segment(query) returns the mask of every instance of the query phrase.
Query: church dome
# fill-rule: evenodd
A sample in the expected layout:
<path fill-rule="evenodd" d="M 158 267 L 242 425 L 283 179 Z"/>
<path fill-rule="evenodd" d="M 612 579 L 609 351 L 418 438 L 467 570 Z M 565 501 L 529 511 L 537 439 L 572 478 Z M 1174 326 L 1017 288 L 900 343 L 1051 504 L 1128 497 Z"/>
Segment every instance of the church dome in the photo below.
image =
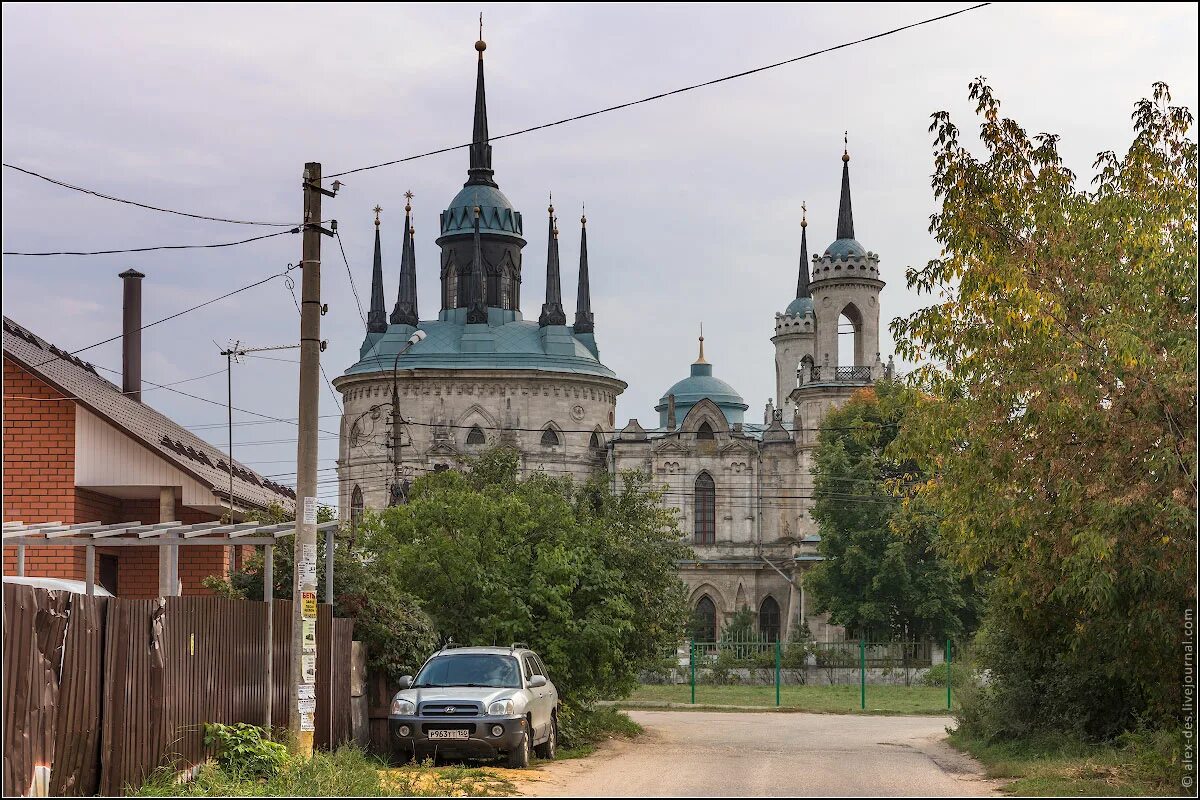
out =
<path fill-rule="evenodd" d="M 812 298 L 807 297 L 798 297 L 789 304 L 785 311 L 786 315 L 797 316 L 805 316 L 813 313 L 814 308 Z"/>
<path fill-rule="evenodd" d="M 839 238 L 828 246 L 823 255 L 837 259 L 845 259 L 851 257 L 865 257 L 867 253 L 866 249 L 855 239 L 851 238 Z"/>
<path fill-rule="evenodd" d="M 730 424 L 742 423 L 744 414 L 748 406 L 734 388 L 724 381 L 712 375 L 712 365 L 704 360 L 702 338 L 701 340 L 701 353 L 698 361 L 692 364 L 689 376 L 677 382 L 666 391 L 655 408 L 660 414 L 660 427 L 666 427 L 668 421 L 669 395 L 675 395 L 676 423 L 680 425 L 692 407 L 704 399 L 708 399 L 719 407 Z"/>
<path fill-rule="evenodd" d="M 472 234 L 474 230 L 474 207 L 480 207 L 480 233 L 502 235 L 518 239 L 522 238 L 523 229 L 521 213 L 515 210 L 507 197 L 496 187 L 481 183 L 473 184 L 468 183 L 458 192 L 441 216 L 441 235 Z"/>

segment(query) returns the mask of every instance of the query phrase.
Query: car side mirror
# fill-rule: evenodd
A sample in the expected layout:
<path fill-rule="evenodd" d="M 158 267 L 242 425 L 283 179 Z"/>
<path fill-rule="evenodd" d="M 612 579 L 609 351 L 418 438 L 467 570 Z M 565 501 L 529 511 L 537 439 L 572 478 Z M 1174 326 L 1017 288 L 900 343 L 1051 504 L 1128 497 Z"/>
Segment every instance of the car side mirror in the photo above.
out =
<path fill-rule="evenodd" d="M 402 690 L 410 688 L 413 682 L 413 677 L 408 675 L 400 677 L 398 684 L 400 689 Z"/>
<path fill-rule="evenodd" d="M 529 680 L 529 688 L 537 688 L 547 686 L 547 680 L 545 676 L 541 675 L 534 675 Z"/>

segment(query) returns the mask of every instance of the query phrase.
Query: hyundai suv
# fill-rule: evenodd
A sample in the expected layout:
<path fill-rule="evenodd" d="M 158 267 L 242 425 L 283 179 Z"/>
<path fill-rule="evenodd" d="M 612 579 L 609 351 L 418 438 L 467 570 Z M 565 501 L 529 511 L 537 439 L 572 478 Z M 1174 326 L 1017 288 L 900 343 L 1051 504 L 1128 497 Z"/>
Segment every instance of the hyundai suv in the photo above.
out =
<path fill-rule="evenodd" d="M 506 755 L 509 767 L 527 768 L 533 749 L 543 759 L 554 759 L 557 750 L 559 696 L 539 657 L 520 643 L 507 647 L 444 647 L 428 659 L 415 678 L 404 676 L 390 707 L 389 726 L 393 755 L 402 764 L 415 757 L 495 758 Z"/>

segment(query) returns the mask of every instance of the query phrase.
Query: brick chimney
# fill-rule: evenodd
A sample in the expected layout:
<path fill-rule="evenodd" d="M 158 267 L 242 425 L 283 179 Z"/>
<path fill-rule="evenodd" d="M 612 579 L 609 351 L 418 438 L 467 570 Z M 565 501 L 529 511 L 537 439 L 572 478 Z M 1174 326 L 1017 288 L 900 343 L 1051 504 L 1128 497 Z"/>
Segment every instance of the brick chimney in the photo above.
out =
<path fill-rule="evenodd" d="M 123 333 L 122 392 L 132 399 L 141 402 L 141 330 L 142 324 L 141 293 L 141 281 L 146 276 L 132 268 L 118 275 L 123 281 Z"/>

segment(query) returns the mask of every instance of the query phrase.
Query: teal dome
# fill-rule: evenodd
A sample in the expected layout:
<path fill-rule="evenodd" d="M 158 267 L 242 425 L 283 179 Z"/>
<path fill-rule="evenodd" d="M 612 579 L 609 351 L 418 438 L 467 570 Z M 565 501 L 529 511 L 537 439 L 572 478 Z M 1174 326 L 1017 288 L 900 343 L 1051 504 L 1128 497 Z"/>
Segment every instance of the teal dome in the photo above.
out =
<path fill-rule="evenodd" d="M 655 408 L 660 414 L 660 427 L 666 427 L 668 420 L 668 396 L 675 395 L 676 425 L 680 425 L 691 408 L 702 400 L 707 399 L 716 404 L 722 411 L 730 424 L 742 423 L 744 414 L 748 407 L 741 396 L 726 382 L 713 376 L 711 364 L 704 362 L 692 363 L 690 375 L 669 388 Z"/>
<path fill-rule="evenodd" d="M 788 306 L 785 311 L 786 315 L 805 316 L 813 313 L 814 306 L 811 297 L 799 297 L 792 301 Z"/>
<path fill-rule="evenodd" d="M 522 321 L 518 313 L 497 308 L 488 308 L 489 320 L 486 325 L 465 325 L 467 308 L 442 311 L 441 320 L 421 321 L 416 328 L 406 325 L 390 325 L 385 333 L 368 334 L 360 350 L 360 360 L 343 373 L 348 376 L 378 372 L 390 373 L 396 355 L 417 328 L 426 333 L 426 338 L 409 349 L 397 362 L 400 370 L 445 369 L 478 370 L 520 370 L 591 375 L 616 379 L 615 373 L 599 361 L 594 338 L 590 333 L 575 334 L 569 326 L 542 328 L 535 322 Z"/>
<path fill-rule="evenodd" d="M 468 184 L 461 189 L 441 215 L 441 235 L 470 234 L 474 232 L 474 207 L 479 206 L 481 210 L 480 223 L 480 233 L 503 235 L 522 240 L 523 227 L 521 213 L 514 210 L 511 202 L 498 188 L 484 184 Z"/>
<path fill-rule="evenodd" d="M 826 248 L 824 255 L 832 257 L 836 259 L 843 259 L 851 257 L 865 257 L 867 253 L 866 249 L 855 239 L 849 238 L 843 238 L 835 241 Z"/>

